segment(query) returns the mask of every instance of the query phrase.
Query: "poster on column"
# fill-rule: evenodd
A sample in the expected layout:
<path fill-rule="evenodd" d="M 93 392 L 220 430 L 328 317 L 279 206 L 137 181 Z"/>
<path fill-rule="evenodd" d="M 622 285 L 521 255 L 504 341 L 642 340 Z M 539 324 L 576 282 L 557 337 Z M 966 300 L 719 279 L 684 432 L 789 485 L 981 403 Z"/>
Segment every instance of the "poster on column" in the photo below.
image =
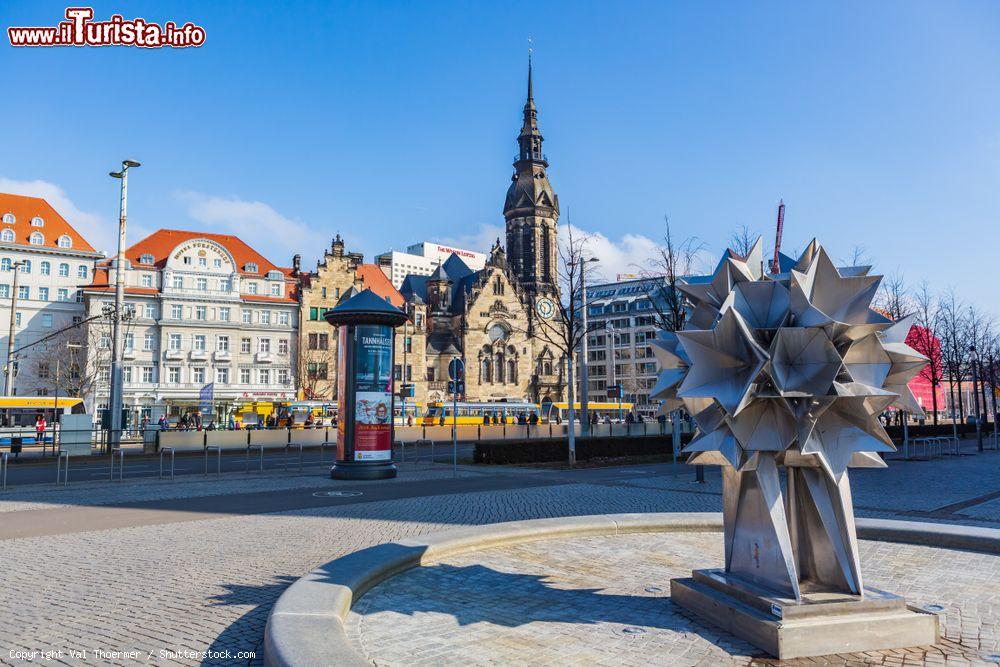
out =
<path fill-rule="evenodd" d="M 348 326 L 341 326 L 338 330 L 337 389 L 338 408 L 337 433 L 337 460 L 345 461 L 346 442 L 345 419 L 347 400 L 346 388 L 347 384 L 347 358 L 343 351 L 349 349 L 347 344 Z"/>
<path fill-rule="evenodd" d="M 354 448 L 356 461 L 390 460 L 391 456 L 392 384 L 392 328 L 382 325 L 360 325 L 356 327 L 355 364 L 355 427 Z"/>

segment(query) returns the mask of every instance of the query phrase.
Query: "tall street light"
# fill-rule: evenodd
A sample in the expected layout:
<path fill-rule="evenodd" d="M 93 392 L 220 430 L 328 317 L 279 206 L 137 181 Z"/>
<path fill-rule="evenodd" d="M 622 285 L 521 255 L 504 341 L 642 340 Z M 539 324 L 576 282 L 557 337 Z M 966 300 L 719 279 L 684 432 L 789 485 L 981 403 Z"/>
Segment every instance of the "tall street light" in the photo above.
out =
<path fill-rule="evenodd" d="M 588 339 L 589 333 L 588 328 L 588 304 L 586 288 L 586 264 L 599 262 L 599 258 L 594 257 L 586 259 L 580 258 L 580 277 L 582 320 L 583 333 L 581 343 L 581 368 L 580 372 L 581 394 L 580 400 L 581 404 L 581 433 L 588 436 L 590 432 L 589 407 L 589 398 Z"/>
<path fill-rule="evenodd" d="M 114 313 L 112 342 L 113 346 L 111 369 L 111 388 L 109 400 L 110 418 L 110 435 L 109 444 L 112 449 L 120 445 L 122 424 L 123 384 L 122 359 L 123 353 L 123 339 L 121 328 L 123 310 L 125 273 L 124 272 L 126 241 L 127 187 L 128 169 L 139 167 L 140 163 L 134 160 L 123 160 L 121 170 L 117 172 L 110 172 L 110 176 L 121 181 L 120 197 L 120 212 L 118 242 L 116 260 Z"/>
<path fill-rule="evenodd" d="M 12 269 L 14 272 L 11 300 L 9 330 L 7 350 L 7 359 L 5 369 L 5 387 L 4 394 L 11 397 L 13 389 L 13 379 L 14 347 L 16 328 L 16 315 L 19 285 L 19 275 L 21 267 L 24 265 L 24 261 L 13 262 Z"/>
<path fill-rule="evenodd" d="M 984 447 L 981 422 L 982 421 L 980 403 L 979 391 L 978 387 L 979 381 L 979 376 L 977 368 L 978 364 L 978 355 L 975 345 L 971 345 L 969 350 L 972 355 L 972 373 L 974 401 L 976 416 L 975 418 L 976 422 L 977 448 L 979 452 L 984 451 Z"/>

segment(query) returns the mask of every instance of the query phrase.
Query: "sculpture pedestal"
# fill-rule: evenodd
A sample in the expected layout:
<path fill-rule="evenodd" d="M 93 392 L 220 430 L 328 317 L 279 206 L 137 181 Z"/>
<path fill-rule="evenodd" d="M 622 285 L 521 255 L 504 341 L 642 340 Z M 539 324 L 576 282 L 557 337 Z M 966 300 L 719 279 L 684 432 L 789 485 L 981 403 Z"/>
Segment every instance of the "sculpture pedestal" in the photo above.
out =
<path fill-rule="evenodd" d="M 940 639 L 937 615 L 908 606 L 902 597 L 867 587 L 864 597 L 844 594 L 807 592 L 804 583 L 801 602 L 778 596 L 717 569 L 693 571 L 691 578 L 671 579 L 671 598 L 673 602 L 711 623 L 781 659 L 870 651 L 935 644 Z"/>

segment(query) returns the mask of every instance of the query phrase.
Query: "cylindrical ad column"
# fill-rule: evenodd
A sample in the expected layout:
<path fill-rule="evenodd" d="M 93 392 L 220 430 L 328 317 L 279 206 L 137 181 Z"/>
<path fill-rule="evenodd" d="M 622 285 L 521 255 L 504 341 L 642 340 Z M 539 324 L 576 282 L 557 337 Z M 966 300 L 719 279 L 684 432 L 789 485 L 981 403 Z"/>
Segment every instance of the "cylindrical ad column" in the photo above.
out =
<path fill-rule="evenodd" d="M 337 390 L 338 406 L 337 459 L 331 470 L 331 477 L 335 479 L 379 479 L 395 477 L 398 472 L 392 458 L 394 399 L 393 377 L 394 351 L 394 328 L 406 320 L 406 314 L 368 289 L 327 312 L 325 317 L 330 324 L 339 327 Z"/>

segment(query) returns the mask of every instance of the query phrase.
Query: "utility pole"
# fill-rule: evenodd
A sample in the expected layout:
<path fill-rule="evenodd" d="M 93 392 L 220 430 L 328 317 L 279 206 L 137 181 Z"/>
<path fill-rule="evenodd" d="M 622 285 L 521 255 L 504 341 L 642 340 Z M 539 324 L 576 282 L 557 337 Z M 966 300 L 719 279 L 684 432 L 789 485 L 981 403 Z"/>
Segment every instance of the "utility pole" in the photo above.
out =
<path fill-rule="evenodd" d="M 977 368 L 978 355 L 975 345 L 971 345 L 969 350 L 972 355 L 972 371 L 973 389 L 975 412 L 977 443 L 977 449 L 980 453 L 984 451 L 984 447 L 981 420 L 982 422 L 978 382 L 979 384 L 979 374 Z"/>
<path fill-rule="evenodd" d="M 109 446 L 112 450 L 120 445 L 122 425 L 123 383 L 122 361 L 123 353 L 123 336 L 121 331 L 124 297 L 126 233 L 127 201 L 127 174 L 129 168 L 141 166 L 139 162 L 132 160 L 123 160 L 121 172 L 109 172 L 110 176 L 120 180 L 120 214 L 118 234 L 118 242 L 116 258 L 114 315 L 113 326 L 111 374 L 111 387 L 109 399 L 110 419 L 110 431 Z"/>
<path fill-rule="evenodd" d="M 7 360 L 5 370 L 5 389 L 4 393 L 7 397 L 12 395 L 14 386 L 13 382 L 14 378 L 13 366 L 14 360 L 14 346 L 16 330 L 16 315 L 19 286 L 19 276 L 20 270 L 24 263 L 23 261 L 18 261 L 13 263 L 12 268 L 14 272 L 11 299 L 11 303 L 7 355 Z"/>
<path fill-rule="evenodd" d="M 589 363 L 588 340 L 589 333 L 588 320 L 588 303 L 585 274 L 587 264 L 599 261 L 598 257 L 586 259 L 580 258 L 580 275 L 582 326 L 580 382 L 581 386 L 581 434 L 590 435 L 589 404 Z"/>

